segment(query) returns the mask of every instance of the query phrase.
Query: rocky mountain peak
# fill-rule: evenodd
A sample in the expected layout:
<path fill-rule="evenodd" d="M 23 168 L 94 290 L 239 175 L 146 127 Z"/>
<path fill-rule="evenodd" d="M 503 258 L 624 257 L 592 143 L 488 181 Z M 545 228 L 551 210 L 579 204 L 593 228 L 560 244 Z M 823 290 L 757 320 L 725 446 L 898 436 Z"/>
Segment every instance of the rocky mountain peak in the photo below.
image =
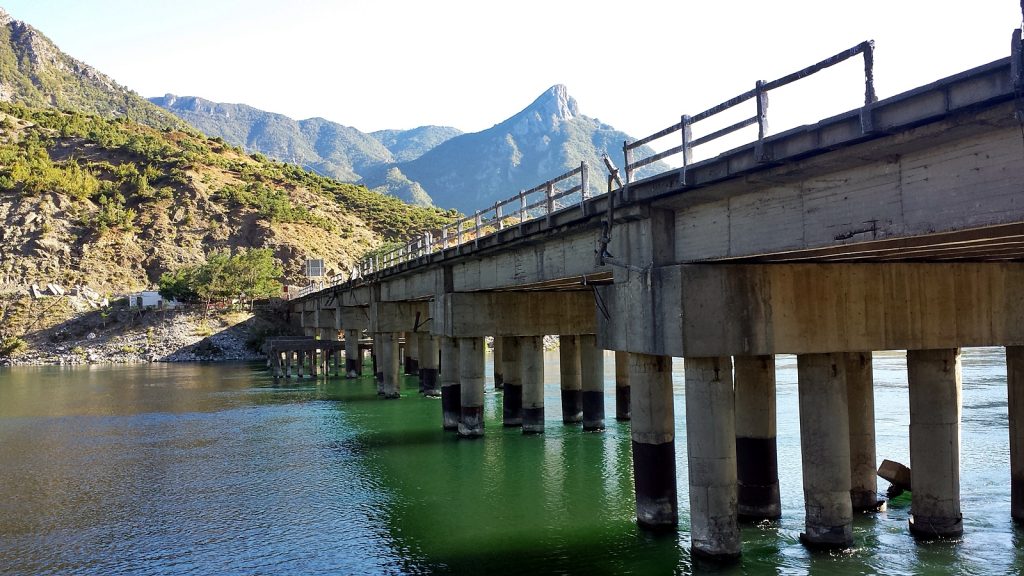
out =
<path fill-rule="evenodd" d="M 8 12 L 7 12 L 0 6 L 0 25 L 6 25 L 10 23 L 13 19 Z"/>
<path fill-rule="evenodd" d="M 547 90 L 536 99 L 529 109 L 540 113 L 543 118 L 561 121 L 565 121 L 573 118 L 579 114 L 578 105 L 575 99 L 569 95 L 567 87 L 562 84 L 556 84 Z"/>

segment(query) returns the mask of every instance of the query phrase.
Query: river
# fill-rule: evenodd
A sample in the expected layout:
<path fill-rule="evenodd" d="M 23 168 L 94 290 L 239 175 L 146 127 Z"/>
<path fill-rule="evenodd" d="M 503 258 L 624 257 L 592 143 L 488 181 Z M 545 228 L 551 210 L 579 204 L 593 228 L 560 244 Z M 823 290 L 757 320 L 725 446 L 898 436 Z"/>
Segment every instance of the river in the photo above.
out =
<path fill-rule="evenodd" d="M 1020 574 L 1024 565 L 1024 534 L 1011 523 L 1005 363 L 1001 347 L 964 350 L 961 479 L 964 538 L 955 542 L 916 543 L 907 530 L 909 501 L 894 501 L 887 512 L 855 518 L 855 549 L 833 553 L 808 551 L 798 541 L 803 519 L 795 356 L 778 356 L 778 436 L 783 519 L 744 527 L 742 562 L 724 568 L 690 559 L 682 360 L 674 362 L 680 531 L 654 536 L 635 528 L 629 425 L 615 421 L 612 355 L 606 355 L 607 431 L 592 434 L 560 424 L 557 352 L 546 354 L 546 433 L 531 437 L 501 426 L 501 398 L 487 381 L 485 439 L 467 442 L 441 430 L 441 401 L 418 397 L 415 379 L 406 378 L 400 401 L 378 400 L 372 379 L 290 380 L 277 384 L 260 365 L 163 365 L 0 368 L 0 574 L 277 574 L 290 573 L 383 574 L 689 574 Z M 909 463 L 908 403 L 904 354 L 876 352 L 874 366 L 878 457 Z"/>

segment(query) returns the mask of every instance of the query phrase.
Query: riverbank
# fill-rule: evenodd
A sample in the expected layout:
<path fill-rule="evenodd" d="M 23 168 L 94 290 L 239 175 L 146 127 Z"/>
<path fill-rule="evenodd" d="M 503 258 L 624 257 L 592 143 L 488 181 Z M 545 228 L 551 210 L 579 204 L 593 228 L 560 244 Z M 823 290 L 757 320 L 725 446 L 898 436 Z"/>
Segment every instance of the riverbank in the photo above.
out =
<path fill-rule="evenodd" d="M 113 308 L 74 315 L 63 321 L 43 329 L 29 332 L 23 337 L 24 347 L 8 357 L 0 356 L 0 365 L 63 365 L 156 362 L 240 361 L 264 359 L 259 349 L 264 336 L 287 333 L 287 326 L 271 311 L 210 311 L 207 315 L 201 307 L 170 310 L 143 310 L 127 308 Z"/>

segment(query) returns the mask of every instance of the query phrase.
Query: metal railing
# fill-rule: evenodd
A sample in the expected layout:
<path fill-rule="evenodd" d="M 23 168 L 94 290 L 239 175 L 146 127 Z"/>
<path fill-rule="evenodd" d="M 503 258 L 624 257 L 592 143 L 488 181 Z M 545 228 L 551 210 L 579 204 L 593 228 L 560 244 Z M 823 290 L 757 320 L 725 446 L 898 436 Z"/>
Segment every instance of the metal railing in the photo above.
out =
<path fill-rule="evenodd" d="M 758 124 L 758 135 L 755 153 L 760 161 L 768 160 L 764 156 L 762 144 L 768 130 L 767 122 L 768 92 L 835 65 L 859 54 L 863 54 L 865 74 L 865 106 L 877 101 L 873 84 L 873 41 L 866 41 L 808 67 L 770 82 L 757 81 L 753 89 L 695 115 L 682 115 L 679 122 L 635 142 L 624 142 L 623 148 L 625 164 L 625 184 L 631 183 L 636 170 L 665 158 L 682 153 L 681 183 L 686 184 L 686 172 L 692 161 L 692 148 L 727 135 L 754 124 Z M 752 99 L 756 102 L 755 115 L 696 139 L 692 138 L 691 127 L 695 124 Z M 659 153 L 637 160 L 633 159 L 635 150 L 648 143 L 681 131 L 681 144 Z"/>
<path fill-rule="evenodd" d="M 877 101 L 873 84 L 873 41 L 866 41 L 806 68 L 769 82 L 757 81 L 753 89 L 693 116 L 683 115 L 677 123 L 642 139 L 623 144 L 625 185 L 630 184 L 637 169 L 682 152 L 681 184 L 686 184 L 686 171 L 691 162 L 693 148 L 752 125 L 758 124 L 758 136 L 755 142 L 755 153 L 760 161 L 766 161 L 762 146 L 767 133 L 767 95 L 769 91 L 789 84 L 858 55 L 863 55 L 865 76 L 865 106 Z M 349 281 L 367 277 L 397 265 L 438 252 L 471 244 L 475 247 L 479 240 L 491 234 L 541 218 L 551 218 L 554 212 L 577 204 L 585 209 L 585 201 L 590 197 L 588 165 L 582 161 L 579 167 L 462 219 L 444 228 L 426 233 L 395 249 L 365 258 L 347 275 L 339 274 L 303 288 L 292 299 Z M 696 139 L 692 139 L 691 129 L 694 124 L 753 99 L 756 103 L 756 115 Z M 634 152 L 643 146 L 676 132 L 682 132 L 681 144 L 659 153 L 634 161 Z"/>

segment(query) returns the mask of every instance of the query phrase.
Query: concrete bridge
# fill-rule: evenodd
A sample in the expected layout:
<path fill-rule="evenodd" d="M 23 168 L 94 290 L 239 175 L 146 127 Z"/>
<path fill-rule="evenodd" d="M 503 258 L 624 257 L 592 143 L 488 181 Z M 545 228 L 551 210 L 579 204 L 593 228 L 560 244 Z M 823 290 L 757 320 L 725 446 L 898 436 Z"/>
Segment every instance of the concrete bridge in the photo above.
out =
<path fill-rule="evenodd" d="M 397 397 L 400 334 L 404 334 L 408 363 L 417 360 L 422 389 L 443 396 L 443 425 L 466 437 L 483 435 L 484 337 L 495 337 L 495 377 L 503 384 L 503 423 L 536 434 L 544 429 L 542 336 L 561 336 L 562 419 L 596 430 L 604 427 L 603 350 L 615 351 L 617 418 L 631 418 L 637 521 L 650 528 L 674 527 L 678 521 L 671 374 L 671 357 L 684 358 L 692 543 L 694 554 L 732 558 L 741 552 L 737 518 L 776 518 L 780 513 L 776 452 L 774 354 L 797 354 L 806 523 L 803 541 L 812 546 L 850 546 L 853 511 L 877 507 L 871 351 L 908 350 L 913 533 L 927 537 L 959 535 L 963 530 L 959 496 L 960 348 L 1005 345 L 1008 365 L 1013 517 L 1024 521 L 1024 130 L 1020 31 L 1016 32 L 1010 57 L 878 102 L 871 86 L 871 45 L 867 43 L 775 82 L 758 82 L 752 91 L 680 122 L 638 143 L 670 136 L 682 142 L 654 159 L 678 153 L 684 166 L 636 182 L 632 174 L 650 158 L 633 159 L 639 143 L 626 144 L 627 166 L 608 175 L 609 193 L 591 196 L 586 166 L 470 217 L 447 231 L 422 237 L 395 253 L 364 262 L 353 278 L 309 292 L 290 302 L 293 318 L 311 335 L 345 340 L 350 376 L 360 369 L 358 342 L 364 332 L 374 339 L 382 396 Z M 766 134 L 768 91 L 826 66 L 861 55 L 866 63 L 865 106 L 776 136 Z M 755 124 L 758 140 L 702 162 L 690 161 L 694 148 L 724 133 Z M 702 121 L 746 101 L 757 107 L 751 119 L 693 138 Z"/>

